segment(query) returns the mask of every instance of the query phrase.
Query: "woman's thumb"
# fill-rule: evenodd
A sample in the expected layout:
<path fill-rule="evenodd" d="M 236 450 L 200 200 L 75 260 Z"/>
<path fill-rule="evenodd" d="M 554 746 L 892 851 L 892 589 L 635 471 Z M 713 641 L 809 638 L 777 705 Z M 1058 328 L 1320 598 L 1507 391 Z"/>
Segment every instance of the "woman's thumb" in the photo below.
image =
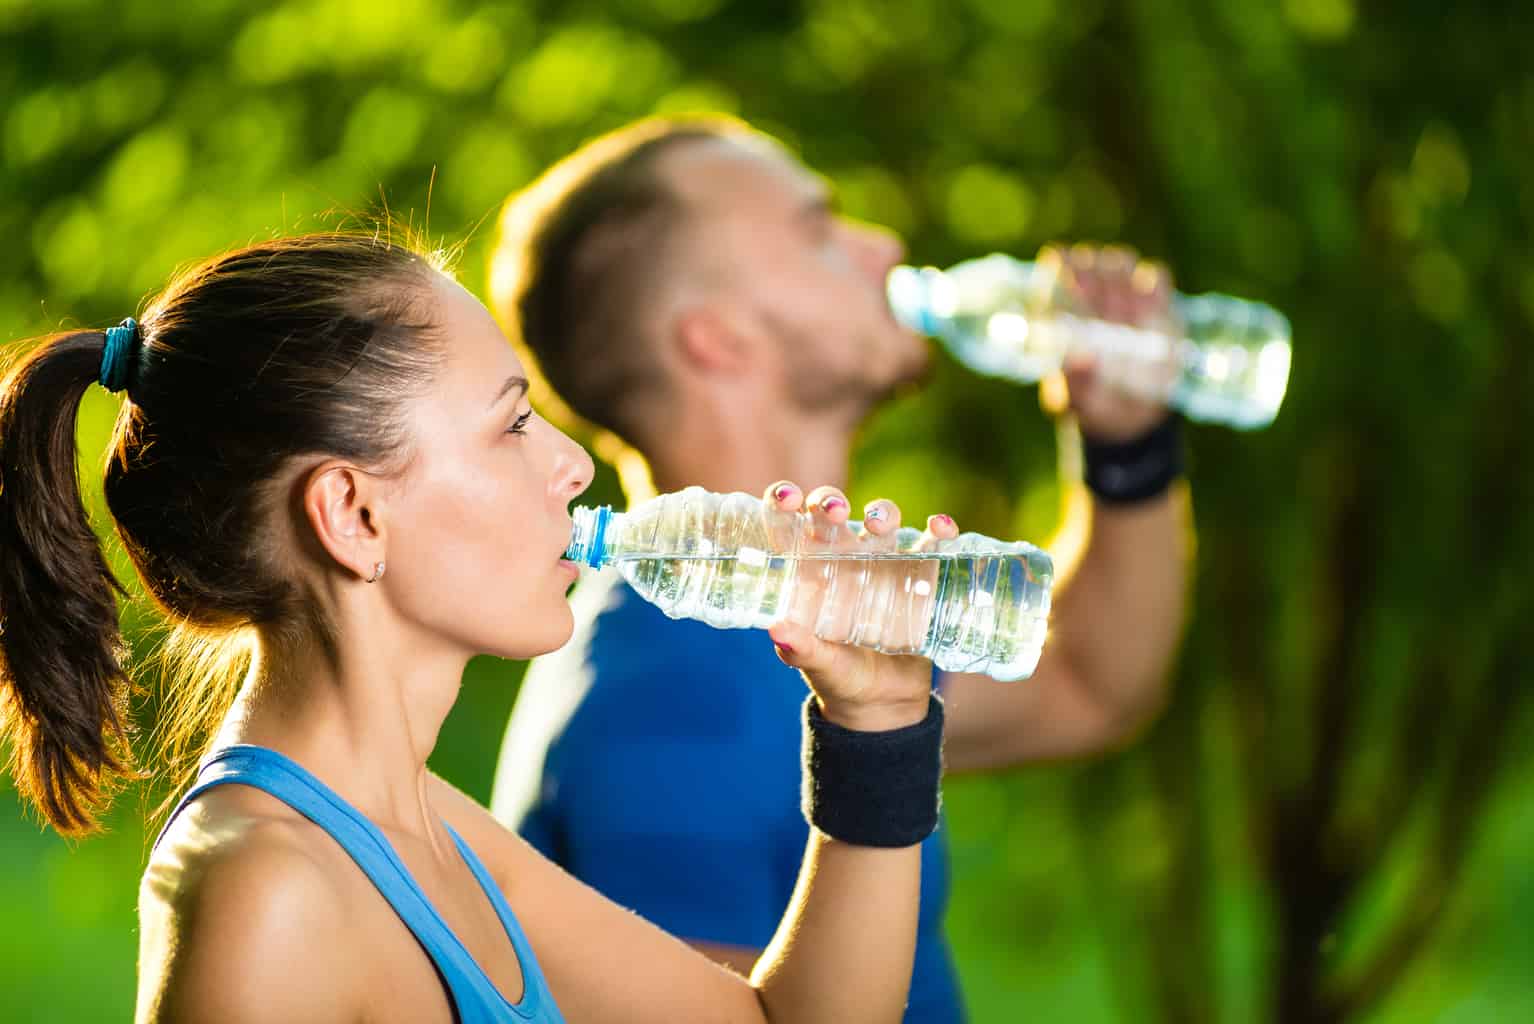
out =
<path fill-rule="evenodd" d="M 812 671 L 823 667 L 824 655 L 823 644 L 810 628 L 800 623 L 785 620 L 772 625 L 768 631 L 780 659 L 786 664 L 796 669 Z"/>

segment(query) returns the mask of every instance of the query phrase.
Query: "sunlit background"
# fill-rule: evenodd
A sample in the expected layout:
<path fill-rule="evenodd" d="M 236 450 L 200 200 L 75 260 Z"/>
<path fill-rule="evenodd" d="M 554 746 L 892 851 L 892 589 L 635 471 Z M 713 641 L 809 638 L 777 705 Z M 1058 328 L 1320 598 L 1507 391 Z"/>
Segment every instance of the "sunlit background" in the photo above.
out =
<path fill-rule="evenodd" d="M 1027 257 L 1052 239 L 1122 241 L 1170 264 L 1186 291 L 1218 290 L 1271 302 L 1292 319 L 1296 354 L 1286 407 L 1267 431 L 1189 430 L 1199 545 L 1194 611 L 1169 711 L 1137 746 L 1112 757 L 946 787 L 956 886 L 949 926 L 975 1021 L 1520 1021 L 1534 1018 L 1534 731 L 1530 727 L 1534 466 L 1534 71 L 1528 3 L 1358 4 L 1353 0 L 599 0 L 488 5 L 420 0 L 0 0 L 0 339 L 10 342 L 65 325 L 108 325 L 133 312 L 178 264 L 251 239 L 342 224 L 384 208 L 450 242 L 466 241 L 460 277 L 480 295 L 498 201 L 590 135 L 653 111 L 729 110 L 780 136 L 835 182 L 847 210 L 902 231 L 916 261 L 938 264 L 999 249 Z M 137 792 L 118 802 L 108 834 L 71 848 L 25 817 L 6 781 L 0 787 L 0 1016 L 9 1021 L 121 1020 L 131 1015 L 136 948 L 135 887 L 149 841 Z M 857 455 L 854 502 L 885 493 L 919 514 L 949 508 L 981 532 L 1043 540 L 1057 522 L 1053 434 L 1033 391 L 970 375 L 943 359 L 928 389 L 890 405 L 866 431 Z M 522 665 L 484 661 L 473 666 L 433 764 L 483 800 Z M 98 513 L 100 454 L 117 399 L 93 388 L 81 415 L 82 469 Z M 619 498 L 609 469 L 593 497 Z M 146 616 L 128 611 L 141 647 Z"/>

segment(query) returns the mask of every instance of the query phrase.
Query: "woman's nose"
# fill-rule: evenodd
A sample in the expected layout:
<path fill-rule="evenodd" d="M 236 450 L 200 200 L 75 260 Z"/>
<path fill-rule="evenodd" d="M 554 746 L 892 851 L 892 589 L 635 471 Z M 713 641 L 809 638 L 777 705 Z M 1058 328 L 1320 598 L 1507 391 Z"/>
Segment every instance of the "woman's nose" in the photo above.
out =
<path fill-rule="evenodd" d="M 566 501 L 571 500 L 583 493 L 592 483 L 595 471 L 593 459 L 585 449 L 567 436 L 563 436 L 569 448 L 562 458 L 562 476 L 560 482 L 561 493 Z"/>

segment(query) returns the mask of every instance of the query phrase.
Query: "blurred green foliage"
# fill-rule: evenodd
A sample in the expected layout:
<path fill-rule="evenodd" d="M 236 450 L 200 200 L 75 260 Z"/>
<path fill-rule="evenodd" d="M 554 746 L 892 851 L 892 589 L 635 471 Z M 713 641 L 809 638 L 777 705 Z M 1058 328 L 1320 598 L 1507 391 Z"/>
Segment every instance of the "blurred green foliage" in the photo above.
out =
<path fill-rule="evenodd" d="M 587 137 L 652 110 L 735 111 L 782 137 L 834 180 L 849 211 L 900 229 L 918 261 L 942 263 L 997 247 L 1026 256 L 1056 238 L 1124 241 L 1172 265 L 1183 288 L 1259 297 L 1291 315 L 1297 346 L 1288 404 L 1273 428 L 1252 436 L 1201 427 L 1190 432 L 1199 547 L 1194 614 L 1169 711 L 1135 748 L 1099 761 L 948 785 L 957 888 L 950 926 L 976 1021 L 1497 1021 L 1533 1019 L 1534 741 L 1528 709 L 1534 371 L 1534 75 L 1523 52 L 1534 22 L 1524 3 L 1362 5 L 1355 0 L 799 0 L 584 0 L 503 5 L 420 1 L 0 0 L 0 339 L 120 320 L 184 262 L 256 238 L 331 225 L 380 206 L 466 247 L 461 277 L 479 293 L 497 202 Z M 0 792 L 0 984 L 7 1021 L 121 1019 L 131 1011 L 135 955 L 134 888 L 146 851 L 141 800 L 120 800 L 109 834 L 70 848 L 23 817 L 9 788 Z M 942 363 L 924 392 L 895 402 L 868 428 L 857 456 L 856 494 L 889 494 L 918 514 L 952 508 L 982 531 L 1044 538 L 1056 521 L 1053 439 L 1032 395 Z M 475 662 L 433 763 L 483 799 L 521 665 Z M 99 515 L 99 457 L 116 400 L 93 391 L 81 413 L 82 470 Z M 137 607 L 127 616 L 141 647 L 146 619 Z M 617 497 L 610 471 L 596 496 Z"/>

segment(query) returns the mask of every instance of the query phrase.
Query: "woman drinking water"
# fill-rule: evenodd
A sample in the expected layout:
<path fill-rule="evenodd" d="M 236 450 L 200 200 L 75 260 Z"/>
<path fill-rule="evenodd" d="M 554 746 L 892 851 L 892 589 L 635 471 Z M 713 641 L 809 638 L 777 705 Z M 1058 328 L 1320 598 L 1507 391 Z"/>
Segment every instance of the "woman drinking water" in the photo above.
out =
<path fill-rule="evenodd" d="M 144 589 L 171 623 L 168 691 L 157 724 L 173 749 L 197 737 L 202 766 L 153 847 L 140 891 L 139 1021 L 615 1021 L 898 1021 L 914 957 L 921 838 L 935 826 L 941 717 L 928 662 L 828 644 L 791 622 L 771 630 L 781 657 L 806 675 L 805 810 L 813 824 L 794 900 L 749 980 L 725 970 L 564 874 L 425 766 L 471 656 L 523 659 L 560 647 L 571 633 L 568 504 L 590 484 L 591 458 L 529 408 L 524 370 L 485 308 L 415 249 L 375 237 L 328 234 L 267 242 L 217 257 L 179 276 L 135 321 L 40 339 L 15 361 L 0 388 L 0 718 L 18 788 L 61 833 L 88 833 L 113 783 L 138 772 L 128 748 L 127 675 L 113 578 L 78 493 L 74 420 L 81 397 L 94 382 L 125 395 L 105 466 L 104 493 L 113 523 Z M 805 494 L 787 483 L 769 488 L 767 501 L 841 523 L 849 503 L 832 488 Z M 865 529 L 881 536 L 899 527 L 898 511 L 881 502 Z M 932 536 L 954 536 L 952 520 L 935 518 Z M 709 712 L 657 707 L 659 716 Z"/>

